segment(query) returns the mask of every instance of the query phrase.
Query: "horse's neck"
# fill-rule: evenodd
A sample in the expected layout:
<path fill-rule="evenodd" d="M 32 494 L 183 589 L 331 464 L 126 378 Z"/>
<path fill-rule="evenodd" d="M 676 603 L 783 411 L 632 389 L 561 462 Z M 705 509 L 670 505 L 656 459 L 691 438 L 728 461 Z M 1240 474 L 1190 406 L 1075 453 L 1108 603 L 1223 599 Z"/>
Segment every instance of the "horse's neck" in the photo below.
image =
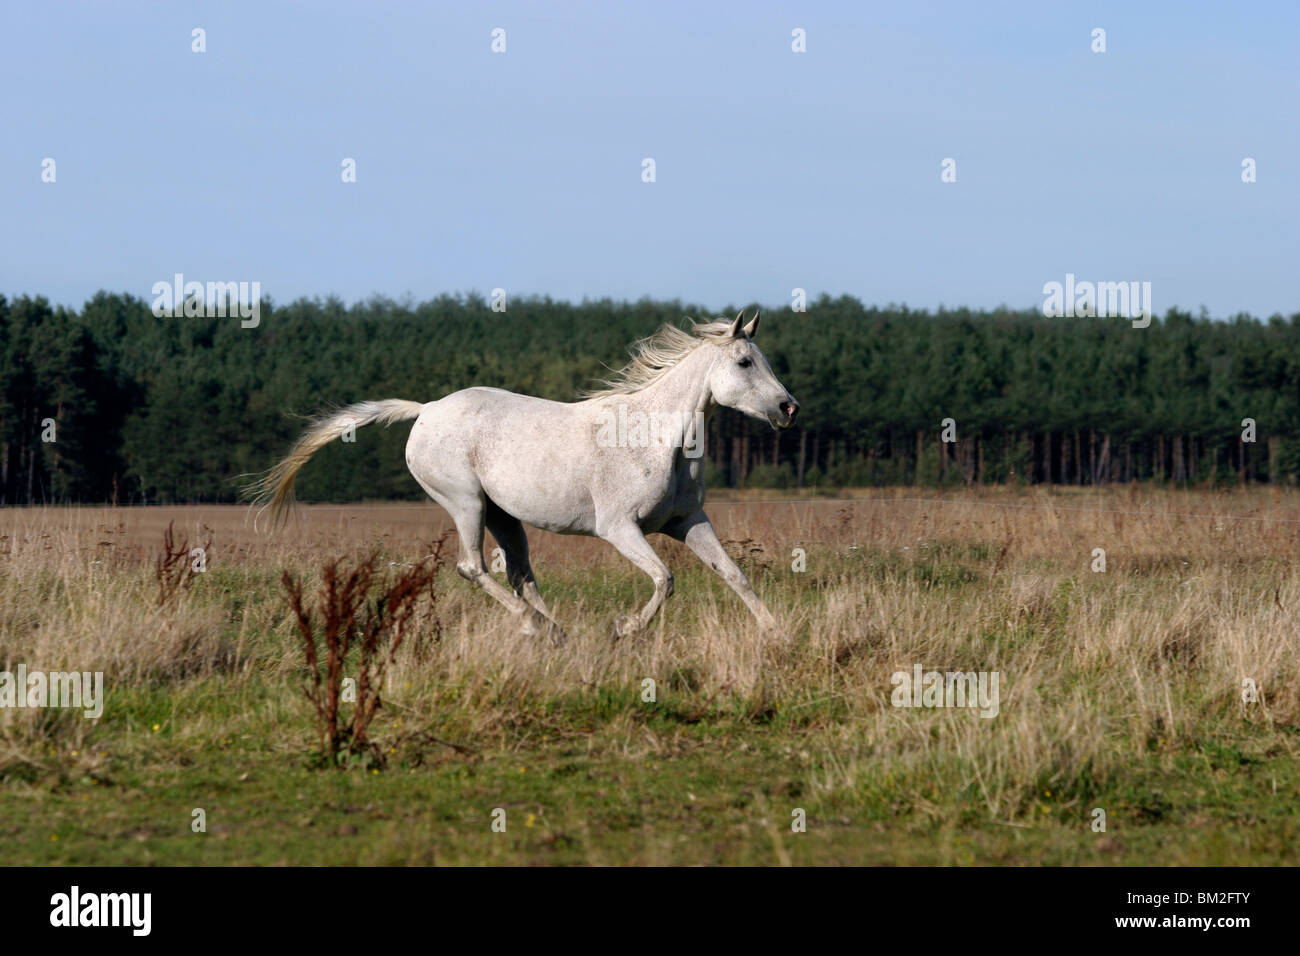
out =
<path fill-rule="evenodd" d="M 644 408 L 662 412 L 674 412 L 685 415 L 700 413 L 707 419 L 714 407 L 707 381 L 711 355 L 701 346 L 688 355 L 656 381 L 635 393 L 639 404 Z"/>
<path fill-rule="evenodd" d="M 686 449 L 692 449 L 691 457 L 703 458 L 707 436 L 707 422 L 715 406 L 708 384 L 708 373 L 711 366 L 712 350 L 698 348 L 658 379 L 635 394 L 635 402 L 641 409 L 654 414 L 671 414 L 681 423 L 681 445 L 671 452 L 675 461 Z"/>

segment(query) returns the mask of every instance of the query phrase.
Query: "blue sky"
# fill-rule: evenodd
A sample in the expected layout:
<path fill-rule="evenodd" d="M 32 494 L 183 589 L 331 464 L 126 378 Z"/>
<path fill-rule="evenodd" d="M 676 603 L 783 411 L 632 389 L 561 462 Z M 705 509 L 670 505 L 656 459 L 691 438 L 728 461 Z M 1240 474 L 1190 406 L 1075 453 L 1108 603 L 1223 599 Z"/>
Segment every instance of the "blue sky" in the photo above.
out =
<path fill-rule="evenodd" d="M 279 303 L 303 295 L 416 297 L 504 287 L 511 296 L 679 298 L 717 310 L 734 303 L 788 304 L 792 287 L 920 308 L 1038 306 L 1049 280 L 1152 281 L 1155 309 L 1207 307 L 1212 314 L 1300 312 L 1300 4 L 1104 3 L 307 3 L 8 3 L 0 27 L 0 294 L 34 293 L 77 307 L 100 287 L 150 298 L 153 283 L 181 272 L 194 281 L 256 280 Z M 807 53 L 791 53 L 791 29 L 807 30 Z M 1256 159 L 1258 182 L 1241 183 L 1242 158 Z M 492 28 L 506 29 L 506 54 L 490 52 Z M 357 183 L 340 181 L 343 157 L 356 158 Z M 944 158 L 957 160 L 957 183 L 939 181 Z M 1106 53 L 1090 52 L 1092 28 L 1106 29 Z M 191 53 L 192 28 L 205 29 L 207 53 Z M 57 182 L 41 183 L 43 158 L 56 160 Z M 657 182 L 641 182 L 642 158 L 655 159 Z"/>

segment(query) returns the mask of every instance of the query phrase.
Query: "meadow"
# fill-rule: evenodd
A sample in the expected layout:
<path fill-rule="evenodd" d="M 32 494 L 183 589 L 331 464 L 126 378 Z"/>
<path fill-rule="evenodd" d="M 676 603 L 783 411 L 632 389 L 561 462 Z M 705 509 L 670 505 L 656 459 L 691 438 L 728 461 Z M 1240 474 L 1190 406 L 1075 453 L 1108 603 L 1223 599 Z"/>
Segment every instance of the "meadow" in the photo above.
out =
<path fill-rule="evenodd" d="M 646 635 L 614 641 L 611 622 L 648 598 L 650 582 L 602 541 L 532 532 L 533 562 L 544 597 L 572 639 L 562 647 L 521 635 L 507 612 L 446 567 L 387 672 L 372 736 L 383 762 L 343 769 L 321 766 L 301 642 L 280 579 L 287 569 L 314 592 L 326 561 L 378 552 L 393 571 L 428 552 L 449 521 L 435 504 L 305 505 L 286 529 L 268 536 L 237 506 L 0 509 L 0 669 L 103 671 L 107 702 L 99 720 L 68 710 L 0 709 L 0 858 L 7 864 L 825 864 L 1194 865 L 1295 864 L 1300 856 L 1300 647 L 1299 492 L 1273 486 L 1211 492 L 1132 485 L 1095 488 L 876 489 L 795 498 L 792 492 L 712 494 L 707 508 L 724 540 L 780 622 L 781 633 L 762 636 L 738 598 L 679 544 L 650 538 L 676 575 L 676 593 Z M 916 668 L 999 674 L 999 712 L 893 706 L 891 675 Z M 206 570 L 164 595 L 154 568 L 168 524 L 188 546 L 206 545 Z M 807 831 L 791 829 L 801 809 Z"/>

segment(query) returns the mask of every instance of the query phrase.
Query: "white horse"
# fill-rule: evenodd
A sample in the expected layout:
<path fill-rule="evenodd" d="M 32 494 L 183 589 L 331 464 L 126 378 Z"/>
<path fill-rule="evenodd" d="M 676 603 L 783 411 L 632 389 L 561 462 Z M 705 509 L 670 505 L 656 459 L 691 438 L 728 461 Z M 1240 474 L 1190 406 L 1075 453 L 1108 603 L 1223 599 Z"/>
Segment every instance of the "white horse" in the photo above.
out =
<path fill-rule="evenodd" d="M 277 519 L 292 502 L 294 477 L 314 453 L 355 426 L 415 419 L 406 447 L 407 467 L 426 492 L 451 515 L 459 536 L 458 573 L 513 611 L 528 635 L 547 628 L 557 643 L 565 638 L 539 594 L 530 563 L 524 523 L 556 533 L 596 536 L 606 540 L 654 581 L 654 594 L 638 615 L 618 617 L 613 628 L 617 637 L 642 631 L 673 592 L 674 578 L 645 537 L 660 532 L 683 542 L 740 596 L 766 632 L 777 623 L 720 542 L 704 510 L 703 456 L 707 417 L 720 404 L 783 429 L 793 425 L 799 406 L 753 341 L 760 317 L 743 326 L 743 312 L 735 319 L 693 324 L 689 332 L 670 325 L 633 345 L 630 363 L 575 403 L 560 403 L 487 387 L 471 387 L 426 404 L 394 399 L 353 404 L 315 420 L 284 458 L 250 489 L 256 503 L 268 506 Z M 489 575 L 482 555 L 485 526 L 503 551 L 511 593 Z"/>

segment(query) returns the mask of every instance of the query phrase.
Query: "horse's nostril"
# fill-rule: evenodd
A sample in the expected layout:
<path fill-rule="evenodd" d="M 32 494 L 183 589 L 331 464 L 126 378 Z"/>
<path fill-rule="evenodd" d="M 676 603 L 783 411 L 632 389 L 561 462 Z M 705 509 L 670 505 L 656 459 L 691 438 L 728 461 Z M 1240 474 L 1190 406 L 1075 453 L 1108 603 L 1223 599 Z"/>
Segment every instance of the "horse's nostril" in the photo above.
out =
<path fill-rule="evenodd" d="M 790 422 L 794 422 L 798 411 L 798 407 L 796 404 L 789 402 L 782 403 L 782 408 Z"/>

